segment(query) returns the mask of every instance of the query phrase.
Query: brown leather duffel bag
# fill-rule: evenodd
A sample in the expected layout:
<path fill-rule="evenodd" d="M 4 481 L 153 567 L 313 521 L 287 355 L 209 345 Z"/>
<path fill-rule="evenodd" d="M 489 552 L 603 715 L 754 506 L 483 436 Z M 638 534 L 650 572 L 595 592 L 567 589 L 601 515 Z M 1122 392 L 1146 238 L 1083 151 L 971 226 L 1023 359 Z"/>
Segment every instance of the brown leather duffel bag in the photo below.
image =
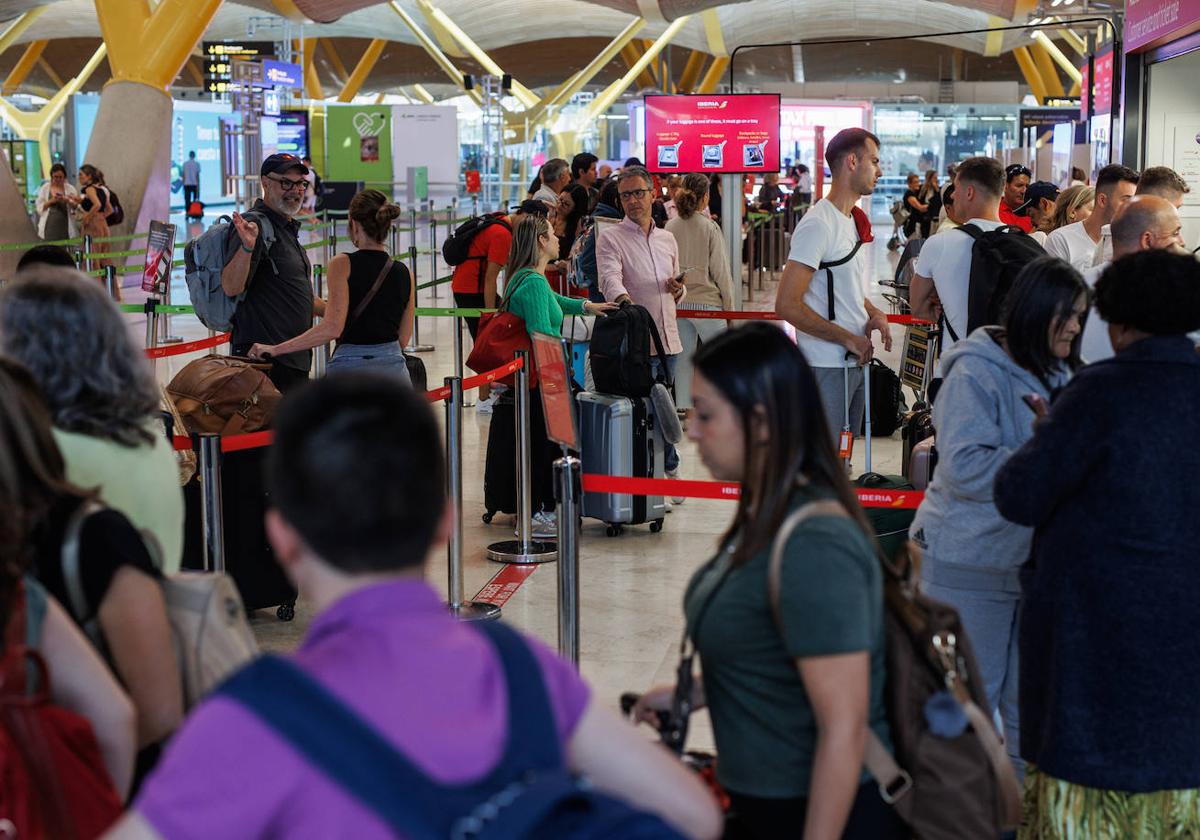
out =
<path fill-rule="evenodd" d="M 282 396 L 264 372 L 270 369 L 270 364 L 244 358 L 211 355 L 189 362 L 169 383 L 167 390 L 184 422 L 188 433 L 214 433 L 225 435 L 254 432 L 268 428 Z"/>

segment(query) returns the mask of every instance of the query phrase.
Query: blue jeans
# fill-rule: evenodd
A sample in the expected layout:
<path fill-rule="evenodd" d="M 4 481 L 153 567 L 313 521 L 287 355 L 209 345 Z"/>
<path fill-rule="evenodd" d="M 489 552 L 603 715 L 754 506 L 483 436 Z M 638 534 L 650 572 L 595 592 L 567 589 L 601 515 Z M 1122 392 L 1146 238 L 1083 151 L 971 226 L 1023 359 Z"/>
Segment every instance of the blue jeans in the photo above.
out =
<path fill-rule="evenodd" d="M 920 590 L 929 597 L 953 606 L 958 612 L 971 643 L 986 689 L 989 705 L 988 711 L 994 718 L 999 712 L 1006 750 L 1019 778 L 1023 778 L 1024 764 L 1019 753 L 1018 678 L 1019 668 L 1018 649 L 1019 593 L 1002 590 L 963 589 L 932 583 L 923 578 Z"/>
<path fill-rule="evenodd" d="M 667 473 L 673 473 L 678 469 L 680 462 L 680 457 L 675 446 L 670 444 L 665 444 L 665 469 Z M 674 381 L 676 368 L 678 360 L 678 354 L 665 356 L 665 363 L 668 379 Z M 661 368 L 662 360 L 657 356 L 651 356 L 651 377 L 657 377 Z"/>
<path fill-rule="evenodd" d="M 333 356 L 327 364 L 327 375 L 352 370 L 370 370 L 393 374 L 400 378 L 407 384 L 411 384 L 404 355 L 398 341 L 374 345 L 339 344 Z"/>

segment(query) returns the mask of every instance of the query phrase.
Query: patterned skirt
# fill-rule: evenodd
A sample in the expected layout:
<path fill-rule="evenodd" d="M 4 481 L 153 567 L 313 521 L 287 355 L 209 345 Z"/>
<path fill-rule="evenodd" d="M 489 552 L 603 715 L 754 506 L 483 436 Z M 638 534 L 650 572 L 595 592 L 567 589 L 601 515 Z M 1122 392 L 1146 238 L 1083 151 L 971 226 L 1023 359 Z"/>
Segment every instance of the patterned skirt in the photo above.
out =
<path fill-rule="evenodd" d="M 1027 763 L 1024 786 L 1023 817 L 1017 840 L 1200 840 L 1200 789 L 1165 790 L 1143 793 L 1134 793 L 1085 787 L 1048 776 Z"/>

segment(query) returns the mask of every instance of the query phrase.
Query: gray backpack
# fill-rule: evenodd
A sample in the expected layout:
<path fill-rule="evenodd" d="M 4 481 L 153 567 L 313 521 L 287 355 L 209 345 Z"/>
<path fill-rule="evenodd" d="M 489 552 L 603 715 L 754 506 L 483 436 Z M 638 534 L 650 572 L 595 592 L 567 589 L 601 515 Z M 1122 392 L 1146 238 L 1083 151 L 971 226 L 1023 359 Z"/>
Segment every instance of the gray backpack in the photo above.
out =
<path fill-rule="evenodd" d="M 226 250 L 228 238 L 233 232 L 230 216 L 222 216 L 197 238 L 187 243 L 184 252 L 186 279 L 190 298 L 196 315 L 205 326 L 220 333 L 232 330 L 232 319 L 238 305 L 245 295 L 245 291 L 236 297 L 226 295 L 221 284 L 221 275 L 226 263 Z M 250 211 L 242 215 L 258 224 L 260 240 L 268 253 L 277 239 L 271 222 L 262 214 Z M 276 274 L 278 270 L 268 254 L 267 258 Z"/>

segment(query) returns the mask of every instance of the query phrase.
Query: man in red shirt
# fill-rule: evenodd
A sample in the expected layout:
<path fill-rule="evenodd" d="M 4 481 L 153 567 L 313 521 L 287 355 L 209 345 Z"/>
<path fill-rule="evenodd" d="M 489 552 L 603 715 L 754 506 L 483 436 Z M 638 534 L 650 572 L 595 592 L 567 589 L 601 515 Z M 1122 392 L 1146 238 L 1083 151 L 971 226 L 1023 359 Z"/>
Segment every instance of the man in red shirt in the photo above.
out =
<path fill-rule="evenodd" d="M 1023 205 L 1025 200 L 1025 192 L 1030 183 L 1032 172 L 1022 164 L 1012 164 L 1005 168 L 1006 184 L 999 210 L 999 218 L 1004 224 L 1019 227 L 1027 234 L 1032 233 L 1032 220 L 1027 216 L 1015 216 L 1015 210 Z"/>
<path fill-rule="evenodd" d="M 454 269 L 451 286 L 457 308 L 495 308 L 497 304 L 497 283 L 500 272 L 507 261 L 512 241 L 512 230 L 509 218 L 502 214 L 496 214 L 497 221 L 487 225 L 473 237 L 468 248 L 468 258 Z M 477 409 L 483 413 L 490 413 L 490 387 L 485 385 L 480 388 L 480 399 Z M 479 318 L 465 318 L 466 324 L 473 341 L 476 337 Z"/>

